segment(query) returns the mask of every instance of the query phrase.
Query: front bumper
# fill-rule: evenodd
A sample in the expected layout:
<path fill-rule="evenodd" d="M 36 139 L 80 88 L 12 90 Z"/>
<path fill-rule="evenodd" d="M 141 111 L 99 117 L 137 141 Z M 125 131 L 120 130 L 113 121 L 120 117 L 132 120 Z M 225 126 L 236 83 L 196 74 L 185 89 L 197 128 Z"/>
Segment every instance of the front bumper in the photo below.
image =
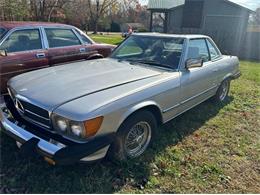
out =
<path fill-rule="evenodd" d="M 241 75 L 241 72 L 240 71 L 238 72 L 231 77 L 232 80 L 238 79 Z"/>
<path fill-rule="evenodd" d="M 90 160 L 91 159 L 98 160 L 99 157 L 102 158 L 104 157 L 107 149 L 109 145 L 113 142 L 115 135 L 114 133 L 108 134 L 94 138 L 94 139 L 86 143 L 76 143 L 68 145 L 64 145 L 64 144 L 51 139 L 43 138 L 34 134 L 27 130 L 23 127 L 19 126 L 19 122 L 13 122 L 8 118 L 6 116 L 0 109 L 0 115 L 1 127 L 2 131 L 14 139 L 18 142 L 22 144 L 21 148 L 22 152 L 27 154 L 32 155 L 32 153 L 37 153 L 44 157 L 49 163 L 54 164 L 65 165 L 74 163 L 79 161 L 83 159 L 88 159 L 85 157 L 91 156 Z M 92 156 L 96 154 L 97 158 Z M 100 152 L 105 153 L 100 155 Z"/>

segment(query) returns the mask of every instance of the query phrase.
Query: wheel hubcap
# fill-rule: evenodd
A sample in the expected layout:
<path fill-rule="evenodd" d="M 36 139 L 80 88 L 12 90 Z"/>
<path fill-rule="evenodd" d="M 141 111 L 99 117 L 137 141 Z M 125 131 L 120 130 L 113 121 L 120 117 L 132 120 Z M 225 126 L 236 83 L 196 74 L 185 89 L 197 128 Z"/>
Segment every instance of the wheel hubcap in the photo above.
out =
<path fill-rule="evenodd" d="M 151 138 L 151 129 L 150 125 L 146 122 L 142 121 L 133 126 L 128 133 L 125 140 L 125 149 L 128 155 L 133 158 L 134 157 L 136 157 L 142 154 L 148 146 L 150 142 Z"/>
<path fill-rule="evenodd" d="M 226 98 L 228 91 L 228 83 L 226 80 L 222 85 L 221 89 L 220 100 L 223 101 L 224 101 L 225 97 Z"/>

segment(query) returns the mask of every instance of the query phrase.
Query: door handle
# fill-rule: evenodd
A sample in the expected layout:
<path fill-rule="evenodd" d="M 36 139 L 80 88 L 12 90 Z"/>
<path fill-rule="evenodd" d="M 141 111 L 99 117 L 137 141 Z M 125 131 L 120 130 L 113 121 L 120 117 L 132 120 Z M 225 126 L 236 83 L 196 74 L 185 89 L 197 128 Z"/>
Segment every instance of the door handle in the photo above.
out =
<path fill-rule="evenodd" d="M 82 53 L 86 51 L 86 48 L 81 48 L 79 49 L 80 53 Z"/>
<path fill-rule="evenodd" d="M 38 58 L 45 58 L 45 56 L 46 58 L 45 53 L 37 53 L 36 56 Z"/>
<path fill-rule="evenodd" d="M 213 69 L 213 72 L 218 72 L 218 69 Z"/>

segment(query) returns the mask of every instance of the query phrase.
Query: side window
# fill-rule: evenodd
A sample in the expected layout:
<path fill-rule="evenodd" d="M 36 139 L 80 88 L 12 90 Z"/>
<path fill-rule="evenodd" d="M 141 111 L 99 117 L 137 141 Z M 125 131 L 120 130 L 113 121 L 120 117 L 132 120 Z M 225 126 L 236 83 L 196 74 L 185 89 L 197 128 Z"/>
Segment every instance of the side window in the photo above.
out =
<path fill-rule="evenodd" d="M 195 40 L 190 40 L 188 50 L 188 59 L 203 59 L 204 63 L 205 62 L 209 61 L 210 57 L 209 56 L 208 50 L 205 39 L 193 39 Z"/>
<path fill-rule="evenodd" d="M 213 60 L 221 56 L 220 55 L 219 53 L 213 45 L 208 39 L 207 42 L 208 45 L 211 58 L 211 60 Z"/>
<path fill-rule="evenodd" d="M 25 29 L 23 30 L 18 30 L 12 33 L 3 43 L 0 47 L 1 50 L 5 50 L 10 53 L 11 52 L 29 51 L 32 50 L 42 49 L 42 47 L 39 30 L 37 29 Z"/>
<path fill-rule="evenodd" d="M 46 28 L 45 30 L 47 37 L 50 49 L 51 48 L 60 47 L 73 46 L 77 45 L 81 45 L 81 43 L 80 41 L 71 29 L 59 29 L 55 28 L 55 29 L 50 28 Z"/>

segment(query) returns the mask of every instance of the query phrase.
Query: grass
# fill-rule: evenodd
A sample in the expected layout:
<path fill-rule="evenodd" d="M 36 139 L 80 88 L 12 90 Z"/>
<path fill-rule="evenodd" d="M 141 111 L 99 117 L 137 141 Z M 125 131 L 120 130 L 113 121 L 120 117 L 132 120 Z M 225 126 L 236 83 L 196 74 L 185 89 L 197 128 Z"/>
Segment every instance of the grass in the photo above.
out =
<path fill-rule="evenodd" d="M 121 37 L 121 34 L 116 34 L 106 35 L 108 34 L 104 35 L 98 35 L 92 34 L 90 35 L 89 35 L 95 42 L 100 43 L 105 43 L 110 44 L 117 45 L 123 41 L 121 40 L 125 39 Z"/>
<path fill-rule="evenodd" d="M 233 81 L 229 98 L 225 104 L 215 105 L 211 101 L 207 101 L 173 120 L 159 129 L 158 137 L 152 147 L 139 159 L 121 163 L 106 161 L 92 165 L 76 164 L 69 166 L 50 166 L 40 158 L 26 159 L 21 156 L 13 140 L 1 132 L 1 146 L 0 192 L 5 193 L 120 193 L 244 193 L 260 193 L 260 67 L 260 63 L 242 61 L 241 64 L 242 78 Z"/>

